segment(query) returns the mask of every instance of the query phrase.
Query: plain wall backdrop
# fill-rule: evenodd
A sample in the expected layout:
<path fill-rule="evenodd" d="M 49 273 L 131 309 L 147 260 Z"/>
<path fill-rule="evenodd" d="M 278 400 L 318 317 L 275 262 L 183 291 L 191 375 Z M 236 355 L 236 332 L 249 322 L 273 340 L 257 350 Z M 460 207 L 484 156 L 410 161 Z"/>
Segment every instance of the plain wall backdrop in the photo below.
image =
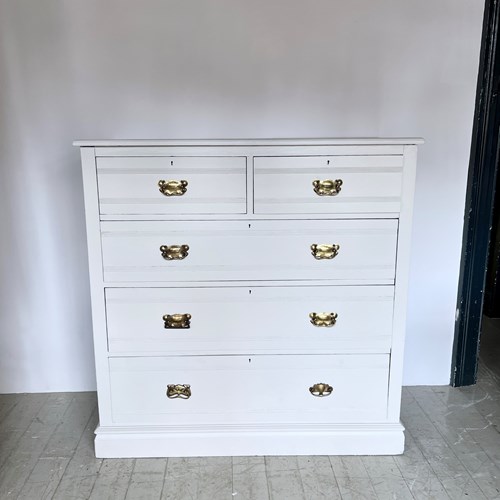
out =
<path fill-rule="evenodd" d="M 78 149 L 71 146 L 74 139 L 187 138 L 228 138 L 422 136 L 427 140 L 419 151 L 404 380 L 405 384 L 445 384 L 449 382 L 466 184 L 484 3 L 470 0 L 314 0 L 205 0 L 0 0 L 0 392 L 75 391 L 95 389 L 82 185 Z"/>

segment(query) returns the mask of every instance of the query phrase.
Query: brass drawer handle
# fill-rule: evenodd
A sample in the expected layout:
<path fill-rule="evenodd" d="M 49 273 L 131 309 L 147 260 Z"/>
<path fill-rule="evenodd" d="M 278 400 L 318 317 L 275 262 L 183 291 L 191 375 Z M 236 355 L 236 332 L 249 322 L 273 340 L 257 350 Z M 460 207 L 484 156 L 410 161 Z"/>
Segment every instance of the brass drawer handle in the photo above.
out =
<path fill-rule="evenodd" d="M 312 186 L 313 184 L 314 192 L 319 196 L 335 196 L 340 193 L 343 182 L 341 179 L 331 180 L 332 179 L 320 180 L 318 179 L 313 181 Z"/>
<path fill-rule="evenodd" d="M 190 385 L 186 384 L 169 384 L 167 388 L 166 394 L 168 398 L 173 399 L 179 398 L 184 399 L 189 399 L 191 396 L 191 392 Z"/>
<path fill-rule="evenodd" d="M 161 256 L 166 260 L 182 260 L 188 256 L 189 245 L 172 245 L 168 246 L 163 244 L 160 248 Z"/>
<path fill-rule="evenodd" d="M 181 196 L 185 194 L 187 190 L 188 181 L 184 180 L 161 180 L 158 182 L 159 190 L 163 195 L 168 196 Z"/>
<path fill-rule="evenodd" d="M 318 260 L 327 259 L 332 259 L 337 256 L 341 245 L 331 244 L 312 244 L 310 248 L 311 248 L 311 252 L 314 257 Z"/>
<path fill-rule="evenodd" d="M 328 384 L 324 383 L 317 383 L 310 387 L 309 390 L 312 395 L 318 397 L 322 397 L 329 396 L 333 392 L 333 388 Z"/>
<path fill-rule="evenodd" d="M 313 312 L 309 314 L 310 321 L 314 326 L 319 327 L 331 327 L 335 325 L 338 316 L 337 313 L 332 312 L 330 313 L 317 313 Z"/>
<path fill-rule="evenodd" d="M 191 314 L 185 313 L 187 314 L 167 314 L 163 316 L 164 326 L 165 329 L 190 329 L 190 324 Z"/>

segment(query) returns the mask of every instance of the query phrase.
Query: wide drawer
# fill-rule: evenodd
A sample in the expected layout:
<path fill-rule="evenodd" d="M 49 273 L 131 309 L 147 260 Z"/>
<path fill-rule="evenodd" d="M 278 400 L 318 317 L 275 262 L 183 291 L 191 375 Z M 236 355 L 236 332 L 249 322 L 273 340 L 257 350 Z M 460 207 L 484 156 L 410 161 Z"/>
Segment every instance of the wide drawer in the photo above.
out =
<path fill-rule="evenodd" d="M 97 161 L 97 167 L 100 213 L 107 215 L 160 214 L 213 214 L 246 213 L 246 157 L 99 157 Z"/>
<path fill-rule="evenodd" d="M 395 276 L 395 259 L 398 221 L 392 220 L 372 220 L 278 221 L 217 221 L 127 222 L 101 222 L 104 281 L 111 282 L 140 281 L 193 281 L 223 281 L 342 280 L 358 284 L 367 283 L 392 284 Z"/>
<path fill-rule="evenodd" d="M 391 342 L 394 288 L 390 286 L 306 286 L 302 287 L 284 287 L 168 288 L 106 288 L 106 310 L 109 352 L 113 354 L 184 354 L 335 353 L 390 353 Z"/>
<path fill-rule="evenodd" d="M 289 157 L 254 157 L 254 211 L 258 214 L 295 214 L 378 213 L 399 212 L 401 196 L 403 155 L 375 155 L 373 156 L 311 156 Z"/>
<path fill-rule="evenodd" d="M 223 424 L 300 422 L 304 423 L 363 422 L 378 422 L 386 420 L 389 365 L 389 355 L 372 355 L 232 356 L 157 357 L 109 358 L 113 422 L 120 424 Z M 327 384 L 334 390 L 330 395 L 321 397 L 312 395 L 309 389 L 320 383 Z M 175 388 L 168 391 L 168 385 L 190 385 L 176 393 Z M 167 391 L 172 396 L 179 396 L 172 399 L 167 397 Z"/>

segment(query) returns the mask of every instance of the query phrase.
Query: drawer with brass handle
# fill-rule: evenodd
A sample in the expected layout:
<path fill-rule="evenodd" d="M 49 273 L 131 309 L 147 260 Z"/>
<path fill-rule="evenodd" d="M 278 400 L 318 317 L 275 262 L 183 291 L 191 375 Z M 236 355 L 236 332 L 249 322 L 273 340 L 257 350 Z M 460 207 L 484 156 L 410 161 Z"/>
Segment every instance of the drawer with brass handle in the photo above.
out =
<path fill-rule="evenodd" d="M 180 196 L 184 195 L 187 191 L 188 181 L 184 180 L 176 181 L 178 180 L 172 180 L 166 181 L 162 179 L 158 183 L 159 189 L 162 194 L 166 196 Z"/>
<path fill-rule="evenodd" d="M 106 303 L 108 343 L 110 354 L 171 355 L 201 354 L 286 353 L 389 353 L 391 344 L 394 291 L 393 286 L 357 286 L 245 287 L 172 288 L 106 288 Z"/>
<path fill-rule="evenodd" d="M 295 422 L 299 413 L 303 423 L 332 422 L 381 422 L 385 420 L 389 369 L 389 354 L 350 355 L 272 355 L 149 357 L 113 358 L 109 359 L 111 391 L 113 395 L 113 422 L 123 424 L 132 422 L 140 424 L 204 424 L 280 423 Z M 181 377 L 190 384 L 174 384 Z"/>
<path fill-rule="evenodd" d="M 331 244 L 311 244 L 311 252 L 314 257 L 318 260 L 327 259 L 331 259 L 335 258 L 338 254 L 341 245 Z"/>
<path fill-rule="evenodd" d="M 163 259 L 168 260 L 183 260 L 188 256 L 189 246 L 184 244 L 185 245 L 160 245 L 160 251 Z"/>
<path fill-rule="evenodd" d="M 166 392 L 166 396 L 170 399 L 178 399 L 176 398 L 185 399 L 189 399 L 191 396 L 191 388 L 189 384 L 168 384 Z"/>
<path fill-rule="evenodd" d="M 167 314 L 163 316 L 164 326 L 165 329 L 184 329 L 192 327 L 190 321 L 191 319 L 192 315 L 187 313 L 185 314 Z"/>
<path fill-rule="evenodd" d="M 325 180 L 321 180 L 317 179 L 312 182 L 314 192 L 319 196 L 335 196 L 340 193 L 343 182 L 341 179 L 331 180 L 329 179 Z"/>
<path fill-rule="evenodd" d="M 100 214 L 106 215 L 233 214 L 245 214 L 247 209 L 246 190 L 247 183 L 246 174 L 246 158 L 231 156 L 224 157 L 210 156 L 201 157 L 165 156 L 143 157 L 97 157 L 97 168 Z"/>
<path fill-rule="evenodd" d="M 403 155 L 364 155 L 342 156 L 279 156 L 254 158 L 254 210 L 256 214 L 333 214 L 366 213 L 397 213 L 400 209 L 402 186 Z"/>
<path fill-rule="evenodd" d="M 310 321 L 314 326 L 321 327 L 331 327 L 335 325 L 339 314 L 333 312 L 329 313 L 319 313 L 313 312 L 309 314 Z"/>
<path fill-rule="evenodd" d="M 309 392 L 314 396 L 319 397 L 323 397 L 331 395 L 333 391 L 333 389 L 329 384 L 323 383 L 319 383 L 315 384 L 309 388 Z"/>
<path fill-rule="evenodd" d="M 398 221 L 394 219 L 372 219 L 368 220 L 274 221 L 270 220 L 238 221 L 185 221 L 153 222 L 133 221 L 101 222 L 101 228 L 104 277 L 106 282 L 133 282 L 137 281 L 160 282 L 252 281 L 331 280 L 339 284 L 394 284 Z"/>

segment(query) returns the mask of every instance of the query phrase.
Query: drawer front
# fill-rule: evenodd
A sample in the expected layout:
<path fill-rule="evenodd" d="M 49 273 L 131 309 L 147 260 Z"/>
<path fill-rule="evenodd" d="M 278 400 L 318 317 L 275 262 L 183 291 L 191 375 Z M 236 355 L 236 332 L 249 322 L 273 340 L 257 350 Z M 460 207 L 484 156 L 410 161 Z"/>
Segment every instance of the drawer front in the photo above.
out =
<path fill-rule="evenodd" d="M 97 161 L 97 167 L 100 213 L 104 215 L 171 214 L 237 214 L 246 213 L 246 157 L 99 157 Z"/>
<path fill-rule="evenodd" d="M 398 221 L 394 220 L 373 220 L 297 221 L 227 221 L 222 223 L 213 221 L 131 222 L 101 222 L 104 277 L 106 282 L 145 281 L 167 282 L 212 281 L 344 280 L 358 284 L 369 283 L 392 284 L 395 276 L 395 259 Z"/>
<path fill-rule="evenodd" d="M 254 176 L 255 214 L 320 214 L 349 213 L 399 213 L 402 182 L 403 155 L 383 156 L 314 156 L 292 157 L 254 157 Z"/>
<path fill-rule="evenodd" d="M 212 356 L 110 358 L 110 373 L 113 422 L 120 424 L 225 424 L 302 422 L 307 423 L 350 422 L 378 422 L 386 420 L 389 364 L 389 355 L 368 355 Z M 319 383 L 329 384 L 334 391 L 328 396 L 319 397 L 311 395 L 310 388 Z M 178 397 L 171 399 L 166 395 L 168 385 L 189 385 L 190 397 L 186 389 L 170 395 Z"/>
<path fill-rule="evenodd" d="M 337 286 L 307 287 L 266 287 L 190 288 L 166 289 L 156 288 L 106 289 L 106 308 L 109 352 L 113 354 L 217 354 L 276 353 L 390 353 L 393 307 L 393 287 L 389 286 Z"/>

